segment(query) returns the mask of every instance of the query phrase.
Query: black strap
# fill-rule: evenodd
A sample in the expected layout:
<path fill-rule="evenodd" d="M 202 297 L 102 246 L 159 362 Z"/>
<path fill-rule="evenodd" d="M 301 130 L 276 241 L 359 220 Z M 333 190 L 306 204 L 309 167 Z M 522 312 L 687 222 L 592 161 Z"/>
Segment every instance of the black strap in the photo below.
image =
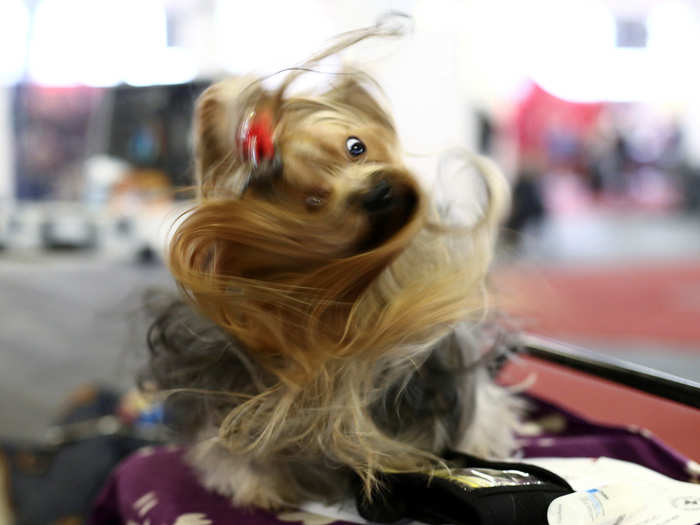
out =
<path fill-rule="evenodd" d="M 546 516 L 548 505 L 556 498 L 572 492 L 571 486 L 559 476 L 543 468 L 523 463 L 490 461 L 460 453 L 450 452 L 445 458 L 453 473 L 459 473 L 461 469 L 474 469 L 486 473 L 502 473 L 506 479 L 513 471 L 524 474 L 521 483 L 474 487 L 459 481 L 457 476 L 433 475 L 422 473 L 383 474 L 380 478 L 382 487 L 369 502 L 359 486 L 356 496 L 358 510 L 362 517 L 372 522 L 390 523 L 405 519 L 410 519 L 433 524 L 482 525 L 543 525 L 547 523 Z"/>

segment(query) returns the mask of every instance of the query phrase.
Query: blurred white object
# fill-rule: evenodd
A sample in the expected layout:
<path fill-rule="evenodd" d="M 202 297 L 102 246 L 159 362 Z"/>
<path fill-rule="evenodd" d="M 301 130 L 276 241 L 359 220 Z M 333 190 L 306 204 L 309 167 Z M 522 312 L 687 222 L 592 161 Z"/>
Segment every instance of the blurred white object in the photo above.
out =
<path fill-rule="evenodd" d="M 268 0 L 260 0 L 253 2 L 233 2 L 226 0 L 218 0 L 215 5 L 214 22 L 214 34 L 219 63 L 229 71 L 238 74 L 251 72 L 268 74 L 277 70 L 299 64 L 310 55 L 324 48 L 327 39 L 335 34 L 335 20 L 330 16 L 322 3 L 315 0 L 298 0 L 294 2 L 275 2 Z"/>
<path fill-rule="evenodd" d="M 11 84 L 20 80 L 24 72 L 26 45 L 29 27 L 29 12 L 23 0 L 1 0 L 0 5 L 0 47 L 3 51 L 3 57 L 0 61 L 0 84 Z"/>
<path fill-rule="evenodd" d="M 97 239 L 97 229 L 94 218 L 90 212 L 83 206 L 77 203 L 52 203 L 45 207 L 40 226 L 40 234 L 42 246 L 47 249 L 84 249 L 96 247 Z"/>
<path fill-rule="evenodd" d="M 96 155 L 87 159 L 84 164 L 84 171 L 86 184 L 85 197 L 87 202 L 91 204 L 105 204 L 108 200 L 113 186 L 121 180 L 130 169 L 130 165 L 125 161 L 105 155 Z"/>
<path fill-rule="evenodd" d="M 42 217 L 42 209 L 41 205 L 34 203 L 29 203 L 25 204 L 18 204 L 6 212 L 6 238 L 7 248 L 11 250 L 32 250 L 40 248 L 41 242 L 39 230 Z"/>
<path fill-rule="evenodd" d="M 41 0 L 36 6 L 29 45 L 28 75 L 33 81 L 42 84 L 63 86 L 67 85 L 112 86 L 124 81 L 136 85 L 186 82 L 197 74 L 196 64 L 186 49 L 168 47 L 166 7 L 158 0 Z"/>
<path fill-rule="evenodd" d="M 700 486 L 675 480 L 648 468 L 630 462 L 604 457 L 598 458 L 529 458 L 528 463 L 534 464 L 552 471 L 561 476 L 577 491 L 598 490 L 599 487 L 615 485 L 614 493 L 610 492 L 611 497 L 620 498 L 619 503 L 625 505 L 625 487 L 645 504 L 642 510 L 635 512 L 633 503 L 628 508 L 629 513 L 622 518 L 609 508 L 602 521 L 597 518 L 595 512 L 591 512 L 588 521 L 574 518 L 560 522 L 564 525 L 693 525 L 700 522 Z M 688 473 L 698 472 L 697 463 L 689 462 L 687 466 Z M 560 523 L 553 516 L 550 525 Z M 642 486 L 654 488 L 651 497 L 648 488 L 640 488 Z M 553 505 L 559 500 L 554 500 Z"/>
<path fill-rule="evenodd" d="M 576 492 L 557 498 L 550 504 L 547 514 L 548 525 L 620 525 L 628 523 L 644 507 L 659 493 L 655 486 L 630 483 L 606 485 L 600 488 Z"/>

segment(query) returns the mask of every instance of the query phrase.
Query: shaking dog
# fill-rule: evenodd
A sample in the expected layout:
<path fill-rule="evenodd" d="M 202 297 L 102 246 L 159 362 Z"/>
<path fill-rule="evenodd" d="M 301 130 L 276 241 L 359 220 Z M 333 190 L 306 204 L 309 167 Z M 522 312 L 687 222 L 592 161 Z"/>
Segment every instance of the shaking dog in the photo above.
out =
<path fill-rule="evenodd" d="M 429 470 L 441 464 L 440 453 L 455 448 L 483 456 L 503 456 L 510 452 L 515 413 L 509 396 L 492 383 L 480 356 L 479 327 L 487 302 L 484 281 L 492 255 L 495 233 L 508 200 L 507 186 L 492 162 L 464 153 L 464 163 L 478 172 L 482 190 L 472 196 L 476 219 L 469 225 L 448 228 L 431 196 L 407 166 L 393 120 L 383 103 L 378 85 L 365 73 L 346 69 L 321 91 L 292 94 L 291 84 L 323 59 L 381 31 L 375 29 L 345 34 L 338 43 L 299 68 L 287 71 L 279 87 L 266 90 L 261 78 L 241 77 L 214 84 L 201 95 L 196 105 L 194 131 L 198 202 L 175 227 L 169 248 L 169 267 L 184 297 L 163 307 L 150 331 L 151 362 L 148 375 L 157 388 L 167 393 L 180 428 L 194 441 L 188 456 L 206 486 L 231 497 L 236 504 L 271 508 L 295 505 L 305 500 L 332 501 L 344 498 L 358 479 L 369 497 L 378 487 L 379 473 Z"/>

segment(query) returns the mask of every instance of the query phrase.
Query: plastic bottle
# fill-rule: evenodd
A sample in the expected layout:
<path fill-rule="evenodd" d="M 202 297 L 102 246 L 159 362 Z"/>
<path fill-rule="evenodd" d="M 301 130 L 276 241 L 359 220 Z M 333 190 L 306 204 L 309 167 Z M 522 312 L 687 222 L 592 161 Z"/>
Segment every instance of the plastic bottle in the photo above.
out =
<path fill-rule="evenodd" d="M 548 508 L 547 517 L 548 525 L 615 525 L 622 522 L 625 516 L 629 516 L 638 512 L 650 504 L 657 493 L 657 488 L 653 486 L 628 483 L 613 484 L 590 490 L 572 493 L 555 499 Z"/>

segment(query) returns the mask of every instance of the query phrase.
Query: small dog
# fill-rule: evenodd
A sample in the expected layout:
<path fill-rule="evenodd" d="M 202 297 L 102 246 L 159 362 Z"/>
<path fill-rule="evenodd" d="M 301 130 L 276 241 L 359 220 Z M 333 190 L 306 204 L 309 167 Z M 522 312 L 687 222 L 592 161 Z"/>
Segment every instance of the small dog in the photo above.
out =
<path fill-rule="evenodd" d="M 260 79 L 238 78 L 214 84 L 199 97 L 195 114 L 195 148 L 198 201 L 174 230 L 169 250 L 169 267 L 186 300 L 168 304 L 153 323 L 149 337 L 152 355 L 148 378 L 169 395 L 179 426 L 195 440 L 189 456 L 206 486 L 231 497 L 236 504 L 272 508 L 296 505 L 305 500 L 335 501 L 347 497 L 352 481 L 359 479 L 369 497 L 377 487 L 378 472 L 428 471 L 441 463 L 440 453 L 455 447 L 481 456 L 505 456 L 511 449 L 516 414 L 510 397 L 491 382 L 479 356 L 477 324 L 485 309 L 484 279 L 492 253 L 494 233 L 507 203 L 507 186 L 492 164 L 478 156 L 469 159 L 482 176 L 485 199 L 473 198 L 480 217 L 471 226 L 453 230 L 443 225 L 435 204 L 405 164 L 392 117 L 377 99 L 378 86 L 366 74 L 345 70 L 322 94 L 290 95 L 291 83 L 324 58 L 381 31 L 372 29 L 344 35 L 339 43 L 296 70 L 288 71 L 279 89 L 265 90 Z"/>

